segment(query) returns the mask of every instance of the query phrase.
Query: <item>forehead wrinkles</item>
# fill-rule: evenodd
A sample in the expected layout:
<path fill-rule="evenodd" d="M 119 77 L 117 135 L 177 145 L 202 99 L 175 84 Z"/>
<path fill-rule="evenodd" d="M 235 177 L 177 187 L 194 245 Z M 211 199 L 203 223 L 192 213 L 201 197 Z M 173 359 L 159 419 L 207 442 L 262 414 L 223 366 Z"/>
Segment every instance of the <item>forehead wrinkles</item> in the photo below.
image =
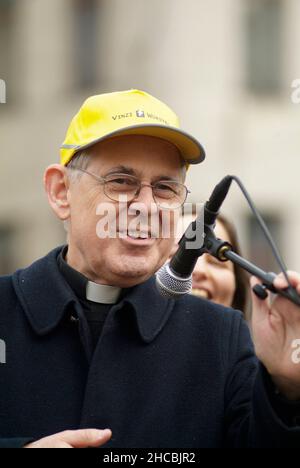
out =
<path fill-rule="evenodd" d="M 155 180 L 164 178 L 168 180 L 169 179 L 179 180 L 181 177 L 182 169 L 178 163 L 178 167 L 170 167 L 163 165 L 160 167 L 151 162 L 147 163 L 142 161 L 138 162 L 129 161 L 125 159 L 119 164 L 113 161 L 102 161 L 100 157 L 98 160 L 94 162 L 89 166 L 89 170 L 103 177 L 108 175 L 123 174 L 134 176 L 143 179 L 148 179 Z"/>
<path fill-rule="evenodd" d="M 179 173 L 176 171 L 171 171 L 165 170 L 161 171 L 153 170 L 149 169 L 149 170 L 142 168 L 134 168 L 130 166 L 125 166 L 117 166 L 110 169 L 104 172 L 103 176 L 112 176 L 112 177 L 116 174 L 123 174 L 136 177 L 141 180 L 145 179 L 153 181 L 160 180 L 179 180 Z"/>

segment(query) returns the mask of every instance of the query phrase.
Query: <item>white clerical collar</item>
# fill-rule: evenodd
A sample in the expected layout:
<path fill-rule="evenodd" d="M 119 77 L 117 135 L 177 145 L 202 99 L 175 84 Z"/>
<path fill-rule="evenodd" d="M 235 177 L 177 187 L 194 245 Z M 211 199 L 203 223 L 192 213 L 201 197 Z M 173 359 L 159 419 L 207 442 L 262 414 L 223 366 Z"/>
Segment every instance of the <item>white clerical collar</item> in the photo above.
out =
<path fill-rule="evenodd" d="M 105 304 L 116 304 L 120 296 L 122 289 L 118 287 L 111 286 L 98 284 L 91 281 L 88 281 L 86 285 L 86 299 L 93 302 Z"/>

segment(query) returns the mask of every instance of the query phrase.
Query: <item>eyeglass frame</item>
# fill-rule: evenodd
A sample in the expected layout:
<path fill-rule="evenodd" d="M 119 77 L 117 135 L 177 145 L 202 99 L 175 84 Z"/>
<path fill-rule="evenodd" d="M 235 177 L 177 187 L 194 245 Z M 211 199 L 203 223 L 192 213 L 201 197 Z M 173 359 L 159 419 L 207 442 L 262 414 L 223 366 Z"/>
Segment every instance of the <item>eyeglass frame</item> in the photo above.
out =
<path fill-rule="evenodd" d="M 129 177 L 135 179 L 139 182 L 139 187 L 132 200 L 128 200 L 128 202 L 132 202 L 140 193 L 143 187 L 151 187 L 152 191 L 153 198 L 157 206 L 163 209 L 169 210 L 181 208 L 185 203 L 189 194 L 192 192 L 186 187 L 186 185 L 179 182 L 175 180 L 166 180 L 162 179 L 156 183 L 167 182 L 172 182 L 177 184 L 185 188 L 186 193 L 184 201 L 176 208 L 171 208 L 161 206 L 159 202 L 157 202 L 154 194 L 153 189 L 155 188 L 155 184 L 143 184 L 138 177 L 134 175 L 122 173 L 117 173 L 115 174 L 111 174 L 111 176 L 122 176 Z M 105 184 L 110 181 L 107 181 L 106 177 L 111 177 L 109 176 L 103 177 L 81 168 L 72 168 L 72 170 L 76 170 L 89 175 L 94 178 L 104 186 L 104 193 L 111 201 L 118 202 L 118 201 L 108 196 L 105 190 Z"/>

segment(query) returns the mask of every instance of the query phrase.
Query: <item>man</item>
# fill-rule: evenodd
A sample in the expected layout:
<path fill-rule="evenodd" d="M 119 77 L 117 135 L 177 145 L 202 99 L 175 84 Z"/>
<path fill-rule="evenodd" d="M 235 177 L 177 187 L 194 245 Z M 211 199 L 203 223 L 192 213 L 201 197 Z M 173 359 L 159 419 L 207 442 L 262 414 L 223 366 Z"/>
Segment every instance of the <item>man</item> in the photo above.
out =
<path fill-rule="evenodd" d="M 0 433 L 2 446 L 68 448 L 99 447 L 219 447 L 300 446 L 300 368 L 293 356 L 300 333 L 300 309 L 281 297 L 277 297 L 271 305 L 254 297 L 253 332 L 258 361 L 254 353 L 247 326 L 239 313 L 203 299 L 187 296 L 175 302 L 161 297 L 155 288 L 154 274 L 166 260 L 174 242 L 172 235 L 162 236 L 167 212 L 170 228 L 174 227 L 175 213 L 185 202 L 188 191 L 184 184 L 187 165 L 202 162 L 205 153 L 198 142 L 180 129 L 176 115 L 166 105 L 144 92 L 133 90 L 91 97 L 86 101 L 72 122 L 61 150 L 61 164 L 50 165 L 45 172 L 45 186 L 50 204 L 57 217 L 65 222 L 68 233 L 68 245 L 56 249 L 30 266 L 0 280 L 1 312 L 0 316 L 1 338 L 6 342 L 6 364 L 0 367 Z M 290 280 L 300 293 L 300 276 L 293 273 Z M 132 228 L 137 212 L 143 215 L 136 229 Z M 280 276 L 276 281 L 279 289 L 287 286 Z"/>

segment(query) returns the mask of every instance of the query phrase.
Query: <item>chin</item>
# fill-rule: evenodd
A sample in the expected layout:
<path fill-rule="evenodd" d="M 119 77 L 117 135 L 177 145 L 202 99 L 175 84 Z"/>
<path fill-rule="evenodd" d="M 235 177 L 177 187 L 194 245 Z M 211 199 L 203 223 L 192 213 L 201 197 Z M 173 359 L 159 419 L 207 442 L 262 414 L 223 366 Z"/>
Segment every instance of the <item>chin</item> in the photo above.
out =
<path fill-rule="evenodd" d="M 111 271 L 115 276 L 119 278 L 122 283 L 129 283 L 133 285 L 141 283 L 145 281 L 155 274 L 155 273 L 160 267 L 160 261 L 158 264 L 158 259 L 150 258 L 146 256 L 142 257 L 128 256 L 120 256 L 112 265 Z"/>

